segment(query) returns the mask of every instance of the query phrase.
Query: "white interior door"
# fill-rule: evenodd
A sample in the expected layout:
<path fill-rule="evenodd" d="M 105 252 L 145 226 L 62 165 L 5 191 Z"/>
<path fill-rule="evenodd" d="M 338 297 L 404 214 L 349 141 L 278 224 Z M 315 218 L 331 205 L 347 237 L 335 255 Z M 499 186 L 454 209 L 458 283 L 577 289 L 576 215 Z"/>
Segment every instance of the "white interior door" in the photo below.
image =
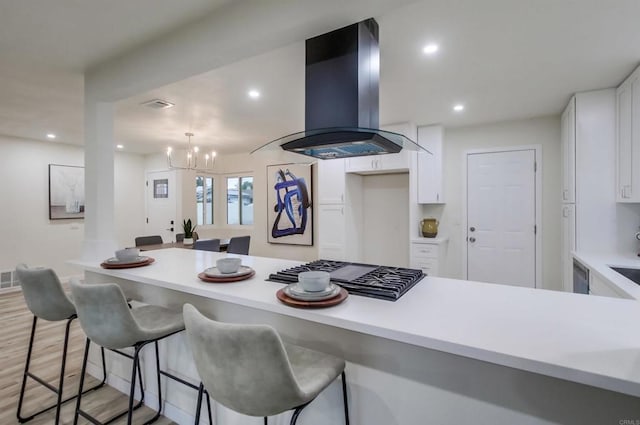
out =
<path fill-rule="evenodd" d="M 536 281 L 536 229 L 535 150 L 522 150 L 501 152 L 467 154 L 467 275 L 469 280 L 533 287 Z"/>
<path fill-rule="evenodd" d="M 180 225 L 176 220 L 178 192 L 177 191 L 175 171 L 163 171 L 159 172 L 151 172 L 147 173 L 147 214 L 146 235 L 161 235 L 164 242 L 170 242 L 175 240 L 175 233 L 182 233 L 182 229 Z"/>

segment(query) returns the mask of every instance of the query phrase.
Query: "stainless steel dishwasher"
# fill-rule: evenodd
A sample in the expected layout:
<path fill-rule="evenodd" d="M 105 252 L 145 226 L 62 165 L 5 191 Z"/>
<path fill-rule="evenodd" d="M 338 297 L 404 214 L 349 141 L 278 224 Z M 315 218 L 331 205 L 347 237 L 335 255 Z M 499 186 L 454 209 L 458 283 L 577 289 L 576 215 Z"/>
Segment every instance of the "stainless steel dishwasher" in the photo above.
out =
<path fill-rule="evenodd" d="M 573 262 L 573 293 L 589 294 L 589 269 L 574 259 Z"/>

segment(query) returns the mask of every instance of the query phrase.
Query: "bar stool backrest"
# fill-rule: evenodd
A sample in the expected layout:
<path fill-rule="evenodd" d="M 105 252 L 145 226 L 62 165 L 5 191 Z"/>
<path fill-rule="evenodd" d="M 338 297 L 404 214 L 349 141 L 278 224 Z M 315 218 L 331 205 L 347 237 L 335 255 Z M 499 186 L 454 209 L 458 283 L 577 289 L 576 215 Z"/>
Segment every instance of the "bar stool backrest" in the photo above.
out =
<path fill-rule="evenodd" d="M 183 311 L 187 335 L 195 361 L 196 367 L 206 389 L 215 400 L 240 413 L 255 416 L 269 416 L 280 413 L 300 404 L 305 397 L 295 378 L 282 341 L 275 329 L 266 325 L 250 325 L 221 323 L 207 318 L 190 304 L 185 304 Z"/>
<path fill-rule="evenodd" d="M 97 344 L 106 348 L 115 349 L 130 347 L 146 338 L 133 316 L 121 289 L 116 283 L 94 284 L 82 284 L 76 279 L 72 278 L 70 284 L 78 316 L 81 326 L 88 338 Z"/>
<path fill-rule="evenodd" d="M 16 272 L 22 288 L 22 292 L 29 310 L 37 317 L 50 321 L 56 321 L 65 320 L 76 314 L 76 310 L 73 304 L 66 295 L 56 274 L 52 269 L 46 268 L 29 268 L 24 264 L 19 264 L 16 268 Z"/>

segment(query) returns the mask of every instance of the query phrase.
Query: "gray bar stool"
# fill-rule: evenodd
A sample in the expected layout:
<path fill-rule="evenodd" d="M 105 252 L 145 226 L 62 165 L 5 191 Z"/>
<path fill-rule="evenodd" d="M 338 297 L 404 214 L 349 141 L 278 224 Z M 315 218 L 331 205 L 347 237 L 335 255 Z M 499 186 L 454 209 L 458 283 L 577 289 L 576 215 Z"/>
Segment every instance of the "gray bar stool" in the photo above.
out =
<path fill-rule="evenodd" d="M 29 268 L 23 264 L 19 264 L 16 268 L 17 276 L 21 283 L 22 291 L 27 306 L 33 315 L 31 331 L 26 361 L 17 409 L 17 419 L 21 424 L 31 420 L 36 416 L 56 407 L 55 424 L 59 423 L 61 405 L 77 396 L 62 399 L 69 336 L 71 323 L 77 316 L 75 306 L 65 293 L 57 276 L 52 269 L 42 268 Z M 29 371 L 38 318 L 49 321 L 67 321 L 65 331 L 59 381 L 57 388 Z M 56 404 L 44 408 L 26 417 L 22 416 L 22 407 L 24 399 L 27 378 L 30 378 L 57 394 L 57 400 Z M 96 389 L 104 385 L 106 378 L 106 367 L 104 357 L 104 350 L 102 350 L 103 379 L 99 384 L 85 391 L 85 393 Z"/>
<path fill-rule="evenodd" d="M 141 385 L 142 379 L 139 362 L 141 349 L 152 342 L 155 346 L 156 368 L 159 408 L 154 417 L 144 423 L 148 424 L 154 422 L 159 418 L 162 408 L 161 373 L 196 390 L 200 388 L 160 370 L 158 341 L 185 329 L 182 314 L 163 307 L 152 305 L 145 305 L 130 308 L 120 287 L 115 283 L 97 284 L 82 284 L 76 279 L 71 279 L 71 288 L 80 323 L 87 337 L 80 380 L 80 391 L 82 391 L 88 358 L 89 345 L 91 341 L 133 360 L 128 409 L 114 416 L 104 423 L 109 423 L 127 414 L 127 424 L 131 425 L 133 411 L 142 405 L 144 400 L 144 392 L 141 392 L 141 399 L 134 407 L 134 391 L 137 375 Z M 81 409 L 81 395 L 77 400 L 74 421 L 76 425 L 80 416 L 96 424 L 101 423 Z M 132 347 L 134 351 L 133 356 L 117 350 Z M 211 410 L 208 404 L 210 418 Z M 201 398 L 199 393 L 199 404 Z"/>
<path fill-rule="evenodd" d="M 193 305 L 185 304 L 183 311 L 187 336 L 191 346 L 197 371 L 202 378 L 201 393 L 205 388 L 214 399 L 234 411 L 247 415 L 262 417 L 267 425 L 267 417 L 294 409 L 291 425 L 295 424 L 300 413 L 322 391 L 340 375 L 342 383 L 345 423 L 349 422 L 344 360 L 323 353 L 297 346 L 283 343 L 275 329 L 266 325 L 246 325 L 221 323 L 204 317 Z M 199 411 L 197 411 L 195 424 L 199 424 Z"/>

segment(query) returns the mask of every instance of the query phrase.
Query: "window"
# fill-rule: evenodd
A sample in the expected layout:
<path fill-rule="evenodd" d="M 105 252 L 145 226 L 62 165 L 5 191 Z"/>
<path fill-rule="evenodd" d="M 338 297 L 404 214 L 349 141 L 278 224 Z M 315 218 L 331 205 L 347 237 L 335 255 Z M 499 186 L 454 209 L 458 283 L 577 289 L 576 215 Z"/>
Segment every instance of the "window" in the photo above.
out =
<path fill-rule="evenodd" d="M 214 205 L 213 188 L 214 179 L 212 177 L 202 176 L 196 176 L 196 201 L 197 211 L 196 215 L 197 225 L 209 225 L 214 223 L 213 218 Z"/>
<path fill-rule="evenodd" d="M 253 177 L 247 176 L 243 177 L 231 177 L 227 178 L 227 224 L 253 225 Z"/>
<path fill-rule="evenodd" d="M 168 198 L 168 179 L 160 179 L 158 180 L 153 180 L 153 184 L 154 192 L 153 190 L 154 198 Z"/>

